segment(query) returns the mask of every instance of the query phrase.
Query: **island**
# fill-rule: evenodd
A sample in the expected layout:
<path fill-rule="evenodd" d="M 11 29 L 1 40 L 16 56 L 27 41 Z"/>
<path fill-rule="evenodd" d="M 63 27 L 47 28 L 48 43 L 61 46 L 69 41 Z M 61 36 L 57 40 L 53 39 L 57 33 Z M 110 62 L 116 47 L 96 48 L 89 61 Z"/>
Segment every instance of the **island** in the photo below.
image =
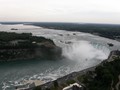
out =
<path fill-rule="evenodd" d="M 44 38 L 45 37 L 40 37 L 34 36 L 30 33 L 20 33 L 4 32 L 0 32 L 0 62 L 2 61 L 6 61 L 21 60 L 28 59 L 39 58 L 43 60 L 44 59 L 48 60 L 52 60 L 61 58 L 62 49 L 60 47 L 56 46 L 52 40 Z"/>

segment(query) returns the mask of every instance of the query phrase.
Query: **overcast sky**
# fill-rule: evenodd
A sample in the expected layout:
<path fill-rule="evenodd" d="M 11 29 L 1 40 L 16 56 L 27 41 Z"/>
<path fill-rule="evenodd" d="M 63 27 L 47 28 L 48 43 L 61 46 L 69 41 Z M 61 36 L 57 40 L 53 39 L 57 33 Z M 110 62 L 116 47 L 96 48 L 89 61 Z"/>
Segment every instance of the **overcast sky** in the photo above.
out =
<path fill-rule="evenodd" d="M 29 21 L 46 22 L 75 22 L 100 23 L 116 23 L 120 24 L 120 0 L 0 0 L 0 21 Z"/>

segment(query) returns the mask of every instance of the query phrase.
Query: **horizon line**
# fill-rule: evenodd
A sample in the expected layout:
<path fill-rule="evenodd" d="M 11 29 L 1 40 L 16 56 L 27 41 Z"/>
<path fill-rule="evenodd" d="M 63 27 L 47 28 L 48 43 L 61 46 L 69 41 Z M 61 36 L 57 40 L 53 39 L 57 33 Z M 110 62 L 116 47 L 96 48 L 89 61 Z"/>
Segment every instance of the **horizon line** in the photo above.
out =
<path fill-rule="evenodd" d="M 117 23 L 100 23 L 94 22 L 96 23 L 90 22 L 59 22 L 45 21 L 0 21 L 0 24 L 13 23 L 67 23 L 76 24 L 74 23 L 79 24 L 97 24 L 110 25 L 120 25 L 120 22 L 119 24 Z"/>

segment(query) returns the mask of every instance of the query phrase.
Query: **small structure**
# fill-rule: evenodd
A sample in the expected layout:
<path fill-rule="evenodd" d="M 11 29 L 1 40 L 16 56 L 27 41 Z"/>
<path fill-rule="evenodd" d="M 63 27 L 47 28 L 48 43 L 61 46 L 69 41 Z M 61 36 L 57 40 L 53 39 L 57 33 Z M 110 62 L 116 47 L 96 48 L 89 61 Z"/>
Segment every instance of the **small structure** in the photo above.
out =
<path fill-rule="evenodd" d="M 34 44 L 36 44 L 36 41 L 31 42 Z"/>
<path fill-rule="evenodd" d="M 70 84 L 70 85 L 62 89 L 65 90 L 84 90 L 82 89 L 83 87 L 77 83 L 73 83 L 75 84 Z"/>

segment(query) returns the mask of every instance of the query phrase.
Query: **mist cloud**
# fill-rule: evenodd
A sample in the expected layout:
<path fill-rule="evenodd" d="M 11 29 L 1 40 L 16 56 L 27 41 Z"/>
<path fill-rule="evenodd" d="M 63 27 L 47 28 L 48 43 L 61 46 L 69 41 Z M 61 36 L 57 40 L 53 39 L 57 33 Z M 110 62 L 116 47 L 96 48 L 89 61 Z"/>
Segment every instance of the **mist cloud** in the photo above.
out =
<path fill-rule="evenodd" d="M 77 42 L 68 47 L 64 49 L 63 50 L 63 55 L 69 59 L 71 60 L 75 60 L 79 61 L 84 60 L 82 61 L 89 60 L 103 60 L 107 59 L 110 52 L 109 49 L 103 46 L 101 46 L 97 47 L 91 44 L 90 42 L 86 41 L 79 41 L 81 42 Z"/>

